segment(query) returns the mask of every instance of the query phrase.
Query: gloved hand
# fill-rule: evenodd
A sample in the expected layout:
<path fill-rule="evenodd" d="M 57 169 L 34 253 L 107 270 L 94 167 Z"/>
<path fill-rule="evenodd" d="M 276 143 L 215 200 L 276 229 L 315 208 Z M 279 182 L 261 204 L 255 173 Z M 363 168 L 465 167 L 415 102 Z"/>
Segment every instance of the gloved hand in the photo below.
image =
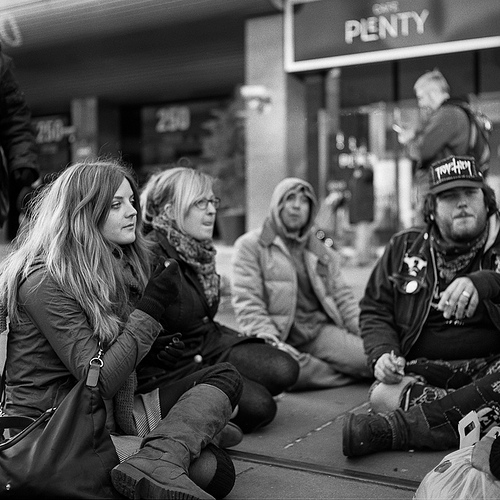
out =
<path fill-rule="evenodd" d="M 34 169 L 26 167 L 27 168 L 19 168 L 14 170 L 12 174 L 15 183 L 18 188 L 31 186 L 38 178 L 38 173 Z"/>
<path fill-rule="evenodd" d="M 181 279 L 178 263 L 174 259 L 169 259 L 156 267 L 147 285 L 142 297 L 135 307 L 145 312 L 159 322 L 167 306 L 177 301 L 179 295 Z"/>
<path fill-rule="evenodd" d="M 166 368 L 173 368 L 181 356 L 185 346 L 181 339 L 182 335 L 181 333 L 176 333 L 172 335 L 160 335 L 153 344 L 152 351 L 156 352 L 157 360 L 161 362 L 162 366 Z"/>

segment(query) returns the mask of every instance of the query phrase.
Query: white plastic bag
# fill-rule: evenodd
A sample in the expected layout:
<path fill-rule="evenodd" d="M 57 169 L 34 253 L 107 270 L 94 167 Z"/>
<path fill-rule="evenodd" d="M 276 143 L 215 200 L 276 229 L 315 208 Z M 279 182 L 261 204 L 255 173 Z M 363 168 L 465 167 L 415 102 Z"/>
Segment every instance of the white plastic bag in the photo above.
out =
<path fill-rule="evenodd" d="M 424 477 L 414 496 L 414 500 L 500 500 L 500 482 L 491 473 L 489 466 L 489 458 L 492 444 L 495 438 L 495 431 L 488 434 L 475 444 L 457 450 L 445 456 L 439 464 Z"/>

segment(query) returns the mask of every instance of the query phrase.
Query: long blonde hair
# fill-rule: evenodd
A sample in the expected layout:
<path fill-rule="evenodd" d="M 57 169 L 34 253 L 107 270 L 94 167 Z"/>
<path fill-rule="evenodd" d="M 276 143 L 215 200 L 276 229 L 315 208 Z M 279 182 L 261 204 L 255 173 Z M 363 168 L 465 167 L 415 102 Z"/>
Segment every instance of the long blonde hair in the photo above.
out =
<path fill-rule="evenodd" d="M 98 160 L 74 164 L 66 169 L 36 197 L 31 208 L 32 216 L 15 242 L 15 249 L 0 266 L 0 303 L 6 304 L 10 321 L 18 319 L 18 301 L 19 285 L 29 274 L 36 262 L 44 262 L 48 274 L 64 292 L 70 294 L 82 307 L 97 337 L 102 341 L 108 343 L 114 340 L 120 332 L 128 307 L 128 290 L 123 273 L 121 259 L 126 259 L 134 269 L 140 288 L 144 287 L 147 280 L 149 263 L 146 244 L 142 235 L 141 215 L 138 191 L 131 171 L 117 160 Z M 135 197 L 135 207 L 137 211 L 136 242 L 121 248 L 102 237 L 101 229 L 110 211 L 113 197 L 125 178 L 129 181 Z"/>

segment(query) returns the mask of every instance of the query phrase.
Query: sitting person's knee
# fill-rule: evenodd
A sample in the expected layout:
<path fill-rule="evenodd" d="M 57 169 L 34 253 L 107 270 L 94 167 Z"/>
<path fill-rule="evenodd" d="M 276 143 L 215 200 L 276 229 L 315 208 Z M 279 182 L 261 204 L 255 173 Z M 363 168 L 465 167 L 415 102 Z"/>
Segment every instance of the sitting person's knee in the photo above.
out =
<path fill-rule="evenodd" d="M 401 407 L 403 398 L 407 391 L 407 388 L 415 382 L 415 378 L 410 376 L 404 376 L 400 383 L 396 384 L 387 384 L 379 382 L 375 382 L 370 390 L 369 400 L 372 411 L 376 413 L 385 413 L 393 411 L 400 407 Z"/>
<path fill-rule="evenodd" d="M 249 433 L 270 423 L 275 418 L 277 411 L 277 406 L 274 399 L 266 388 L 248 379 L 244 379 L 244 389 L 240 400 L 238 412 L 233 420 L 242 430 L 245 433 Z"/>
<path fill-rule="evenodd" d="M 276 395 L 293 386 L 296 382 L 299 376 L 300 368 L 299 363 L 287 353 L 280 351 L 279 350 L 273 362 L 274 376 L 272 377 L 272 381 L 268 388 L 272 395 Z"/>
<path fill-rule="evenodd" d="M 204 383 L 212 385 L 223 391 L 229 397 L 233 410 L 239 400 L 243 389 L 243 380 L 237 369 L 231 364 L 226 362 L 222 362 L 212 366 L 202 378 L 200 378 L 199 383 Z"/>

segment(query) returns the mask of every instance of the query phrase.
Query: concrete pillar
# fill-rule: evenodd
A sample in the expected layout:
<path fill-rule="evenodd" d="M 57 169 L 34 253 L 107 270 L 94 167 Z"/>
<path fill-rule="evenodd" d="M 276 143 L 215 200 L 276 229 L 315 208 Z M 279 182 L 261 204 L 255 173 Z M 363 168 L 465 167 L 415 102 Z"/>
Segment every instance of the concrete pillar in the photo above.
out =
<path fill-rule="evenodd" d="M 283 17 L 279 15 L 251 19 L 246 22 L 245 39 L 245 57 L 246 63 L 245 84 L 265 86 L 271 100 L 270 105 L 261 110 L 247 108 L 246 114 L 247 182 L 247 215 L 246 220 L 247 230 L 260 226 L 267 214 L 272 191 L 278 182 L 289 176 L 306 177 L 306 130 L 304 86 L 301 80 L 295 76 L 287 74 L 284 70 L 283 37 Z"/>
<path fill-rule="evenodd" d="M 90 158 L 95 158 L 108 155 L 117 157 L 120 153 L 121 147 L 120 141 L 119 118 L 119 112 L 116 106 L 100 101 L 95 97 L 73 99 L 71 103 L 71 118 L 72 124 L 75 128 L 75 139 L 71 144 L 71 157 L 73 162 L 81 161 Z"/>

